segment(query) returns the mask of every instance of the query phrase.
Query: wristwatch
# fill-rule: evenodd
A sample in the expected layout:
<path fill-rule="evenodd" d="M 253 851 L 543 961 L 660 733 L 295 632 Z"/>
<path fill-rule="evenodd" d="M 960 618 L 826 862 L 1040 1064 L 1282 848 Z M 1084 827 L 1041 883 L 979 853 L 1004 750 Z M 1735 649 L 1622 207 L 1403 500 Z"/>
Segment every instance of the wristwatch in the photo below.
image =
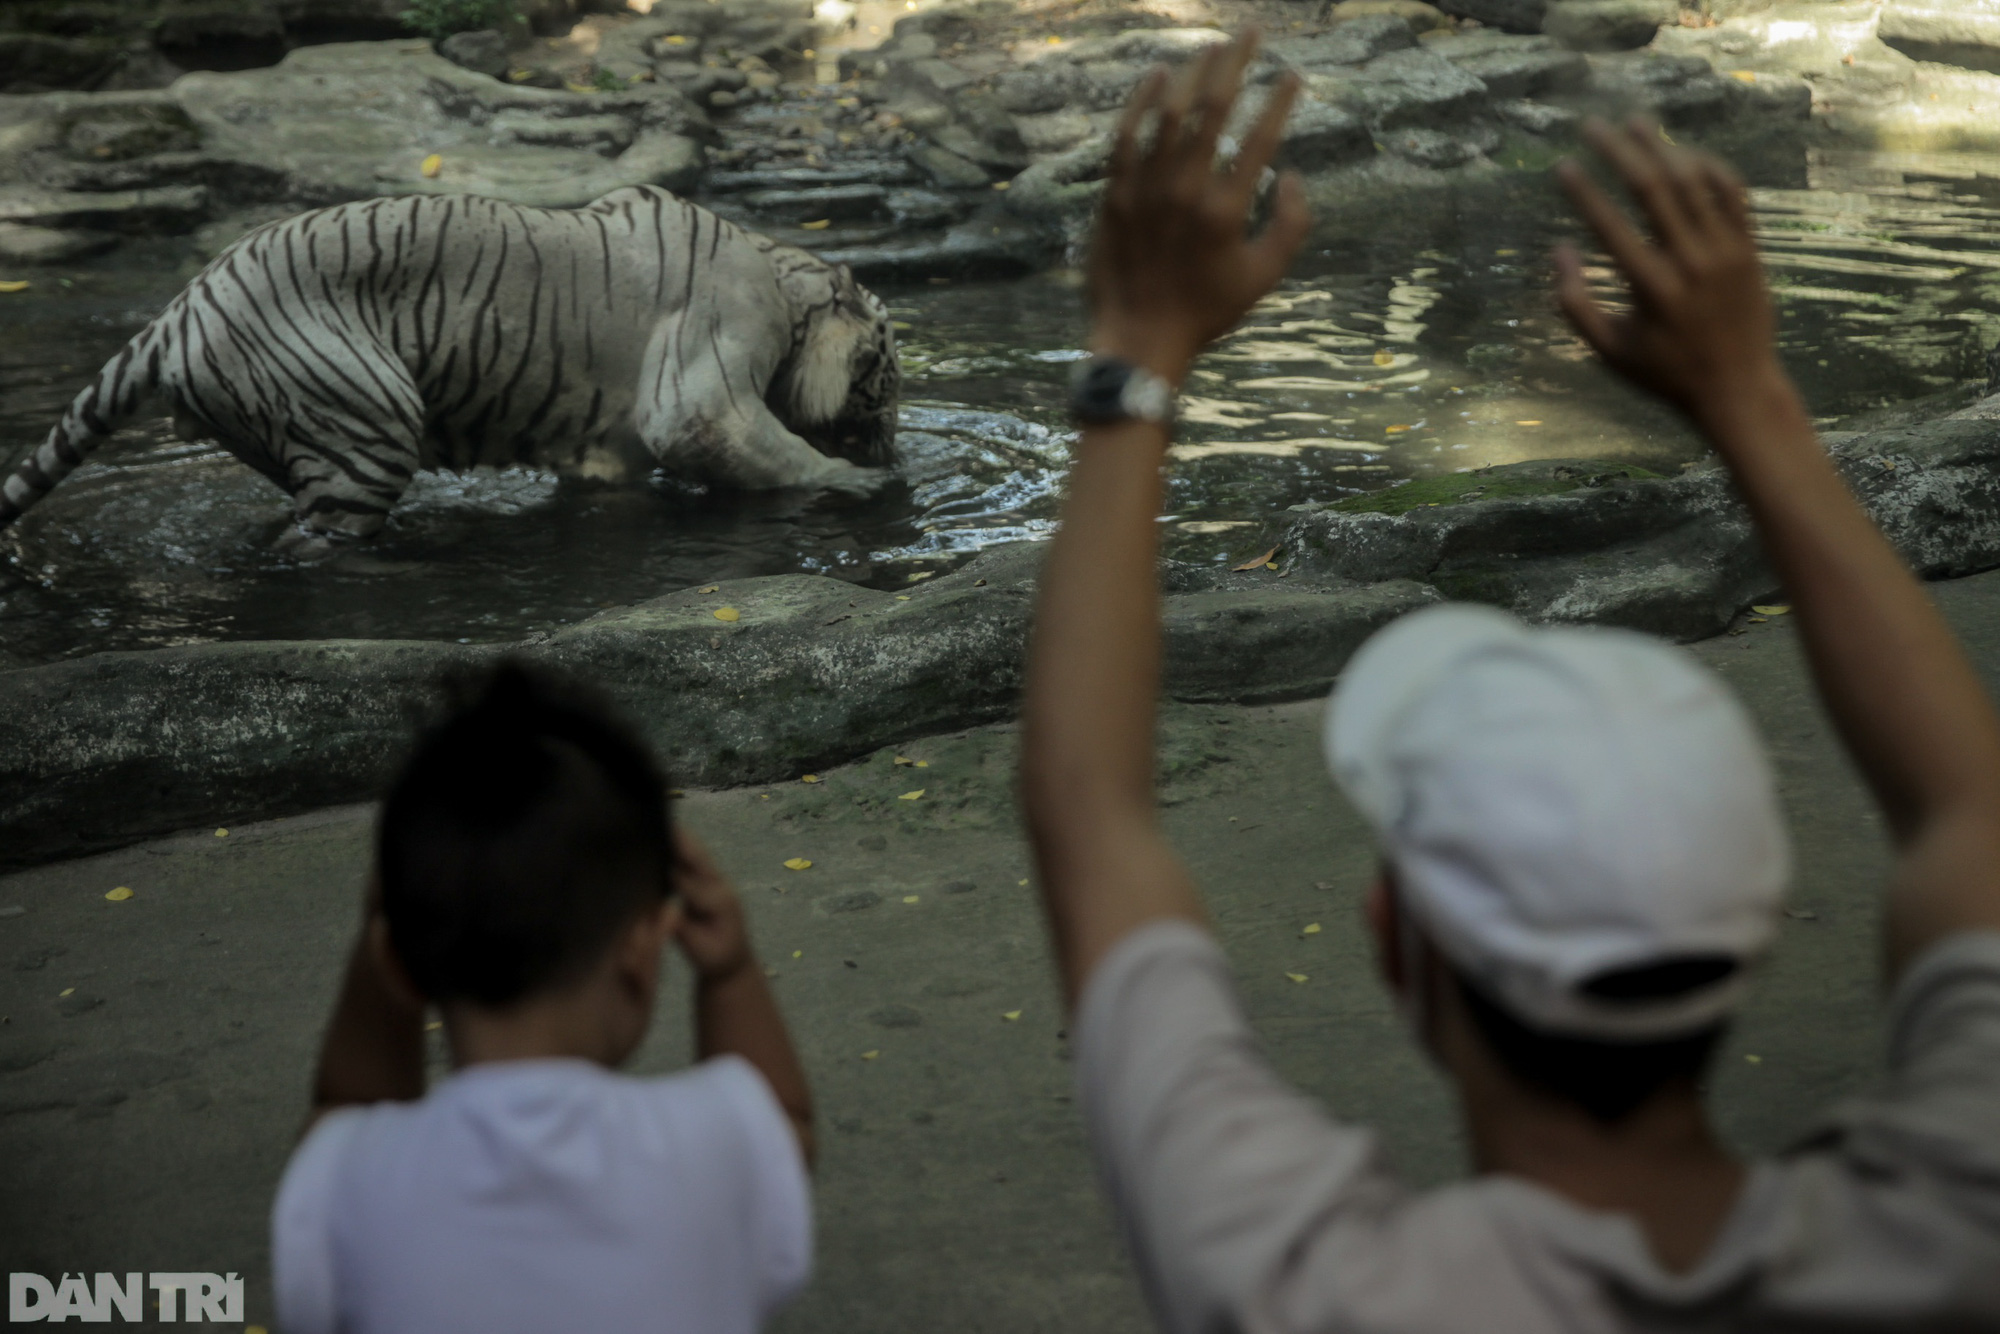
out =
<path fill-rule="evenodd" d="M 1136 420 L 1171 426 L 1174 414 L 1174 390 L 1167 380 L 1145 369 L 1113 357 L 1093 356 L 1077 364 L 1072 376 L 1070 405 L 1072 416 L 1081 423 L 1097 425 Z"/>

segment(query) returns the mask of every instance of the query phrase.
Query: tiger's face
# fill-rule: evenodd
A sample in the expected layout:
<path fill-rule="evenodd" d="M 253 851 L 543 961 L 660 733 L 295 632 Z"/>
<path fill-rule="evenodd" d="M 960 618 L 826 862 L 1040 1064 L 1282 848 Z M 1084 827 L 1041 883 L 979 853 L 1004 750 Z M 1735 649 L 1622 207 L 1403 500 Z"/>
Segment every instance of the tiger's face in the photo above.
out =
<path fill-rule="evenodd" d="M 855 281 L 847 267 L 819 266 L 807 283 L 804 320 L 794 351 L 778 378 L 785 402 L 779 413 L 788 425 L 823 453 L 867 466 L 891 466 L 896 460 L 895 440 L 901 369 L 888 310 L 878 298 Z"/>

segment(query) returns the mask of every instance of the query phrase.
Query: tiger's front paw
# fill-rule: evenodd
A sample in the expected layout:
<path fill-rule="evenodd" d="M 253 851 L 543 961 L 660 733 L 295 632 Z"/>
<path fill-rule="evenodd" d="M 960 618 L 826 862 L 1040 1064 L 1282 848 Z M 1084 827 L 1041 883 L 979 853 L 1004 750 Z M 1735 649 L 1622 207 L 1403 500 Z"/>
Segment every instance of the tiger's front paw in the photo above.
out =
<path fill-rule="evenodd" d="M 894 480 L 896 475 L 893 469 L 866 467 L 839 460 L 837 468 L 831 468 L 817 482 L 821 489 L 845 496 L 863 498 L 878 494 Z"/>

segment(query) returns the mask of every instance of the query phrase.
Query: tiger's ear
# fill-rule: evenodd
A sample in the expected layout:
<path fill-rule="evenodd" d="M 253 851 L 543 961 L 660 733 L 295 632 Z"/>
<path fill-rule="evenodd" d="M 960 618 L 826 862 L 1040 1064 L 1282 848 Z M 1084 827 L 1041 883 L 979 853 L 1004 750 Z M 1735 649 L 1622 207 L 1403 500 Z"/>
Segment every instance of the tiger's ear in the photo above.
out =
<path fill-rule="evenodd" d="M 839 415 L 851 391 L 856 355 L 873 331 L 871 322 L 857 317 L 844 301 L 827 303 L 810 317 L 810 323 L 791 380 L 792 408 L 798 420 L 811 423 L 830 422 Z"/>

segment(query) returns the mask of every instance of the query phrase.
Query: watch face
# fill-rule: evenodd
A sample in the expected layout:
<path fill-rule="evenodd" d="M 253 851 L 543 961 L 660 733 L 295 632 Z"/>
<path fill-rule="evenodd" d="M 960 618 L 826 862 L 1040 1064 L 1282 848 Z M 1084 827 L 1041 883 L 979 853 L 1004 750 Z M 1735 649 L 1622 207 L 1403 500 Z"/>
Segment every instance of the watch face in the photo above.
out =
<path fill-rule="evenodd" d="M 1086 421 L 1108 421 L 1118 419 L 1125 415 L 1122 398 L 1131 373 L 1130 368 L 1122 363 L 1110 360 L 1093 359 L 1084 364 L 1074 383 L 1071 404 L 1074 415 Z"/>

